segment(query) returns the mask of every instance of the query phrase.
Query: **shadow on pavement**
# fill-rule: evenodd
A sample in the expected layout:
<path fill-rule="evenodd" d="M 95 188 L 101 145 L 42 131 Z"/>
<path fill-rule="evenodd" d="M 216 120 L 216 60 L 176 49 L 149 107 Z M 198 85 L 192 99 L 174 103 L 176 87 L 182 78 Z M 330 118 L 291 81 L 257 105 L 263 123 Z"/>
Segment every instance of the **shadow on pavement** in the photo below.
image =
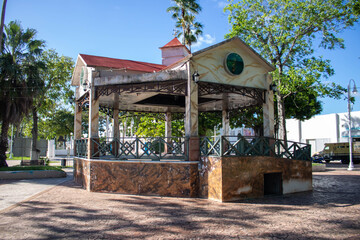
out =
<path fill-rule="evenodd" d="M 204 199 L 189 199 L 97 193 L 92 193 L 84 190 L 73 182 L 67 182 L 41 195 L 34 200 L 25 202 L 11 211 L 1 214 L 0 230 L 2 239 L 58 239 L 62 238 L 71 239 L 165 239 L 302 239 L 342 239 L 346 238 L 357 239 L 360 235 L 359 207 L 360 201 L 359 175 L 333 175 L 327 172 L 314 176 L 313 183 L 315 191 L 281 196 L 273 196 L 260 199 L 251 199 L 233 203 L 219 203 Z"/>

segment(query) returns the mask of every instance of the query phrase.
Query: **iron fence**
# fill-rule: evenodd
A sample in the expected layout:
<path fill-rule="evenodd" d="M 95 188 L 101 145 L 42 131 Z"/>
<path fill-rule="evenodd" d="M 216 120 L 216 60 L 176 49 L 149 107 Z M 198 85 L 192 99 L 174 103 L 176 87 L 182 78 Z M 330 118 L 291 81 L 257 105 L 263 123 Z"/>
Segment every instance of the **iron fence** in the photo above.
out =
<path fill-rule="evenodd" d="M 100 139 L 91 138 L 92 153 L 91 158 L 94 159 L 98 158 L 107 159 L 145 159 L 156 160 L 167 159 L 188 160 L 186 148 L 188 148 L 188 139 L 184 137 L 126 137 L 124 138 L 98 138 Z M 76 151 L 78 157 L 87 157 L 86 153 L 84 154 L 83 150 L 85 145 L 85 149 L 87 148 L 88 140 L 76 140 L 76 148 L 80 152 Z"/>
<path fill-rule="evenodd" d="M 75 140 L 75 155 L 78 157 L 82 157 L 87 158 L 87 151 L 88 139 L 79 139 Z"/>
<path fill-rule="evenodd" d="M 200 152 L 201 156 L 271 156 L 275 157 L 292 159 L 303 160 L 311 160 L 311 146 L 307 144 L 288 141 L 286 142 L 283 140 L 265 137 L 255 137 L 233 136 L 221 136 L 217 137 L 200 137 Z"/>
<path fill-rule="evenodd" d="M 187 137 L 128 137 L 124 138 L 90 138 L 92 151 L 91 158 L 96 159 L 148 159 L 152 160 L 173 159 L 187 161 L 188 157 L 189 142 Z M 307 144 L 288 141 L 265 137 L 222 136 L 216 137 L 200 137 L 200 156 L 271 156 L 275 157 L 310 161 L 311 146 Z M 76 156 L 87 158 L 88 139 L 80 139 L 76 140 Z"/>

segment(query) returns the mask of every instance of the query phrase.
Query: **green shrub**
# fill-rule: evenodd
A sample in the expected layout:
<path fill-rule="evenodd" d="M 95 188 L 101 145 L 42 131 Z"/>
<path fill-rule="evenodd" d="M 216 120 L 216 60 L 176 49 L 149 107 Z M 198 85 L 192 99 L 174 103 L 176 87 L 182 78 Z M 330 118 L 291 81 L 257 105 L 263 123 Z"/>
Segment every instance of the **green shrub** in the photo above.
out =
<path fill-rule="evenodd" d="M 62 171 L 62 168 L 59 166 L 15 166 L 11 167 L 4 167 L 0 168 L 0 171 L 18 171 L 35 170 L 53 170 Z"/>

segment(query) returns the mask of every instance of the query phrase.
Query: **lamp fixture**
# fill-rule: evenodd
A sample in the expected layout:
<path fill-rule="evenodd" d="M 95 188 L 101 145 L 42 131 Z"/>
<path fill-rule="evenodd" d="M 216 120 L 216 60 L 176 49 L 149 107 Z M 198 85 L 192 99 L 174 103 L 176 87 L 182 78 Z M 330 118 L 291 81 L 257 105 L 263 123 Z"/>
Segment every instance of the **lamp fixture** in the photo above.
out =
<path fill-rule="evenodd" d="M 196 71 L 195 71 L 192 77 L 193 77 L 193 81 L 196 83 L 200 82 L 199 81 L 200 76 L 198 72 Z"/>
<path fill-rule="evenodd" d="M 88 82 L 89 81 L 85 80 L 82 85 L 84 90 L 87 90 L 89 86 L 88 83 Z"/>
<path fill-rule="evenodd" d="M 353 146 L 352 131 L 352 127 L 351 108 L 351 93 L 355 95 L 358 92 L 356 86 L 354 79 L 350 79 L 348 86 L 348 98 L 347 96 L 348 104 L 348 121 L 349 137 L 348 135 L 349 141 L 349 166 L 347 170 L 351 171 L 354 170 L 353 159 Z M 350 94 L 351 84 L 352 82 L 353 84 L 353 90 Z"/>
<path fill-rule="evenodd" d="M 358 92 L 357 88 L 354 82 L 354 87 L 352 93 L 352 94 L 356 95 Z"/>

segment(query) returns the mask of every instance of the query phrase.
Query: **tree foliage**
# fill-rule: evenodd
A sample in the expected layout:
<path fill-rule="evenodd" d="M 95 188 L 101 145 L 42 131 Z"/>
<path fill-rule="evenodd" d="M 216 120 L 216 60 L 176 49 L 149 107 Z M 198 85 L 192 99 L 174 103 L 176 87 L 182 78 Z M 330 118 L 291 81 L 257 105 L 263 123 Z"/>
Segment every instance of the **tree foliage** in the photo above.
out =
<path fill-rule="evenodd" d="M 195 21 L 195 16 L 201 11 L 201 7 L 196 0 L 172 0 L 175 5 L 168 8 L 166 11 L 172 13 L 172 18 L 176 20 L 176 25 L 175 23 L 176 28 L 181 30 L 177 35 L 177 37 L 183 36 L 183 45 L 186 45 L 191 51 L 191 45 L 197 41 L 198 36 L 202 35 L 202 31 L 203 25 L 200 23 Z"/>
<path fill-rule="evenodd" d="M 50 106 L 62 106 L 72 104 L 73 102 L 74 91 L 71 87 L 71 82 L 70 84 L 74 64 L 73 60 L 69 57 L 64 56 L 60 56 L 54 49 L 46 50 L 41 56 L 41 60 L 46 64 L 46 70 L 41 73 L 41 77 L 45 84 L 43 91 L 43 96 L 36 99 L 39 105 L 43 106 L 41 111 L 46 113 Z"/>
<path fill-rule="evenodd" d="M 31 131 L 32 135 L 32 143 L 31 160 L 37 160 L 38 158 L 37 142 L 39 129 L 38 130 L 39 115 L 40 113 L 40 119 L 45 120 L 53 115 L 51 114 L 56 114 L 59 107 L 69 102 L 68 98 L 71 98 L 74 93 L 70 88 L 70 81 L 72 70 L 74 63 L 69 57 L 60 56 L 53 50 L 44 51 L 39 58 L 39 61 L 46 66 L 40 73 L 40 77 L 42 81 L 42 86 L 37 89 L 39 93 L 35 98 L 32 107 L 32 114 L 33 118 L 32 122 L 33 126 Z M 49 139 L 51 134 L 45 138 Z"/>
<path fill-rule="evenodd" d="M 69 136 L 74 130 L 74 115 L 73 111 L 68 110 L 64 108 L 58 108 L 55 112 L 44 121 L 42 121 L 42 125 L 43 125 L 41 129 L 43 129 L 42 137 L 45 139 L 51 139 L 56 138 L 60 136 Z"/>
<path fill-rule="evenodd" d="M 333 83 L 324 83 L 322 79 L 331 77 L 333 73 L 330 62 L 314 55 L 314 44 L 319 40 L 319 47 L 327 49 L 344 48 L 344 41 L 335 35 L 347 27 L 353 26 L 358 19 L 352 12 L 354 1 L 330 0 L 323 1 L 319 0 L 306 1 L 298 0 L 291 1 L 279 0 L 269 0 L 265 1 L 255 0 L 232 1 L 223 9 L 229 13 L 229 20 L 232 29 L 226 37 L 240 36 L 244 41 L 256 50 L 277 68 L 273 73 L 273 78 L 278 87 L 277 104 L 279 123 L 279 137 L 286 139 L 285 119 L 286 115 L 284 109 L 286 98 L 292 98 L 292 101 L 287 101 L 287 106 L 293 108 L 292 102 L 304 102 L 305 98 L 312 99 L 326 96 L 334 98 L 340 98 L 345 89 Z M 319 112 L 319 102 L 309 105 L 300 112 L 296 113 L 293 117 L 308 118 L 310 114 Z M 312 107 L 316 107 L 315 111 Z"/>
<path fill-rule="evenodd" d="M 69 117 L 69 114 L 73 114 L 73 112 L 65 109 L 71 109 L 70 105 L 73 101 L 74 92 L 71 87 L 70 81 L 74 63 L 72 59 L 65 56 L 60 56 L 55 50 L 52 49 L 45 51 L 41 54 L 40 59 L 47 67 L 41 72 L 41 78 L 44 84 L 41 90 L 41 94 L 35 98 L 35 103 L 33 106 L 33 130 L 32 132 L 33 138 L 37 139 L 38 130 L 34 123 L 34 119 L 38 114 L 42 122 L 41 125 L 44 138 L 49 139 L 53 138 L 57 136 L 69 135 L 73 129 L 72 125 L 74 120 Z M 62 116 L 68 122 L 63 122 L 63 124 L 57 127 L 47 127 L 55 122 L 61 122 L 58 116 Z"/>
<path fill-rule="evenodd" d="M 230 115 L 230 127 L 233 128 L 239 128 L 243 127 L 248 128 L 252 128 L 257 136 L 263 136 L 263 120 L 262 107 L 256 106 L 254 107 L 241 109 L 238 111 L 233 111 Z"/>
<path fill-rule="evenodd" d="M 195 16 L 187 13 L 184 17 L 184 19 L 180 21 L 180 20 L 177 21 L 175 26 L 178 28 L 182 28 L 183 24 L 185 26 L 184 28 L 184 32 L 179 32 L 176 37 L 180 37 L 183 36 L 183 44 L 187 46 L 191 53 L 191 46 L 192 44 L 197 42 L 198 37 L 202 35 L 203 34 L 202 30 L 203 26 L 200 22 L 195 22 Z"/>
<path fill-rule="evenodd" d="M 214 132 L 214 127 L 218 128 L 221 126 L 222 120 L 222 113 L 220 112 L 199 112 L 198 124 L 199 130 L 199 135 L 202 136 L 211 136 Z"/>
<path fill-rule="evenodd" d="M 353 0 L 355 1 L 354 6 L 354 14 L 360 15 L 360 0 Z"/>
<path fill-rule="evenodd" d="M 6 151 L 8 146 L 7 139 L 8 130 L 10 124 L 18 122 L 28 113 L 33 103 L 33 100 L 39 93 L 38 89 L 42 87 L 43 83 L 39 75 L 44 66 L 37 58 L 42 52 L 45 42 L 35 39 L 36 30 L 29 28 L 25 30 L 21 27 L 20 22 L 12 21 L 5 27 L 4 44 L 4 48 L 0 60 L 0 85 L 1 83 L 0 100 L 1 136 L 0 143 L 0 166 L 7 166 L 6 161 Z"/>
<path fill-rule="evenodd" d="M 165 136 L 165 113 L 133 113 L 128 116 L 128 127 L 131 120 L 132 124 L 133 123 L 135 135 L 142 137 L 148 137 Z M 177 113 L 173 113 L 172 116 L 171 128 L 172 132 L 172 136 L 180 137 L 184 135 L 184 123 L 183 119 L 179 117 Z"/>
<path fill-rule="evenodd" d="M 55 109 L 51 110 L 51 112 L 46 116 L 42 114 L 39 114 L 38 131 L 38 138 L 43 139 L 52 139 L 57 138 L 60 136 L 69 136 L 73 132 L 74 124 L 74 114 L 72 109 L 58 107 Z M 29 118 L 24 118 L 22 122 L 20 127 L 22 128 L 21 134 L 26 137 L 32 136 L 33 118 L 27 117 Z"/>
<path fill-rule="evenodd" d="M 66 110 L 66 104 L 70 103 L 69 99 L 73 97 L 73 92 L 70 88 L 70 81 L 72 70 L 74 63 L 69 57 L 60 56 L 53 50 L 44 51 L 44 41 L 35 39 L 36 30 L 28 28 L 24 31 L 19 22 L 11 21 L 5 28 L 4 41 L 4 46 L 0 60 L 0 70 L 1 74 L 0 79 L 1 86 L 0 97 L 0 114 L 2 130 L 1 134 L 0 153 L 0 165 L 6 166 L 6 157 L 8 128 L 10 124 L 14 124 L 20 130 L 20 124 L 25 116 L 32 112 L 33 119 L 26 118 L 25 131 L 32 125 L 32 137 L 37 140 L 38 130 L 38 119 L 41 129 L 39 134 L 43 137 L 50 138 L 55 134 L 60 134 L 72 132 L 73 119 L 71 111 Z M 67 120 L 58 125 L 56 123 Z M 36 143 L 33 147 L 36 151 Z"/>

